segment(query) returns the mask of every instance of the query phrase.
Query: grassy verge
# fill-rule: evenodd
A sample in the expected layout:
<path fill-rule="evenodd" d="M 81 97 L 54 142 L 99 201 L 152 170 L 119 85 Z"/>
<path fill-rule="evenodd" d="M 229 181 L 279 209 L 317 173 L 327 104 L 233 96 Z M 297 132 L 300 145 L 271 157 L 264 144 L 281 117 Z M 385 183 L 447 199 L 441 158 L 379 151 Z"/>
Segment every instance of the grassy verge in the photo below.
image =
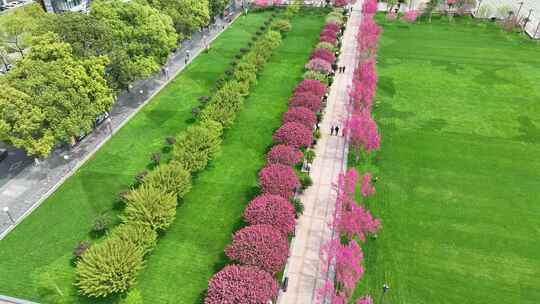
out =
<path fill-rule="evenodd" d="M 287 109 L 287 100 L 292 90 L 301 78 L 304 65 L 323 25 L 324 11 L 303 14 L 295 18 L 292 23 L 293 29 L 285 38 L 282 45 L 275 51 L 271 60 L 266 65 L 244 107 L 240 112 L 232 129 L 227 131 L 222 146 L 222 151 L 207 169 L 195 179 L 192 191 L 185 198 L 183 204 L 179 207 L 177 219 L 160 241 L 159 245 L 148 260 L 148 266 L 141 275 L 139 285 L 145 302 L 154 303 L 200 303 L 203 299 L 208 280 L 213 274 L 221 269 L 227 261 L 223 253 L 224 247 L 231 242 L 231 234 L 243 225 L 241 217 L 245 206 L 257 192 L 257 173 L 265 164 L 264 155 L 271 143 L 272 132 L 281 125 L 281 114 Z"/>
<path fill-rule="evenodd" d="M 366 255 L 367 275 L 356 294 L 371 293 L 378 302 L 381 296 L 381 287 L 386 281 L 392 289 L 385 295 L 384 302 L 393 303 L 537 303 L 540 298 L 540 241 L 540 206 L 537 202 L 540 195 L 540 101 L 540 49 L 537 44 L 518 36 L 504 33 L 492 24 L 458 19 L 453 24 L 444 19 L 409 26 L 399 23 L 389 24 L 380 20 L 384 28 L 378 60 L 379 85 L 377 98 L 381 103 L 376 112 L 383 139 L 380 158 L 376 164 L 380 170 L 377 194 L 368 204 L 382 218 L 384 227 L 378 238 L 369 240 Z"/>
<path fill-rule="evenodd" d="M 78 241 L 91 238 L 89 232 L 94 220 L 98 215 L 107 214 L 114 218 L 117 213 L 114 209 L 118 192 L 128 188 L 136 174 L 145 169 L 149 162 L 150 153 L 161 151 L 166 136 L 176 134 L 187 126 L 191 117 L 191 108 L 196 105 L 198 96 L 207 95 L 217 79 L 229 67 L 229 63 L 240 48 L 245 47 L 255 31 L 268 18 L 268 12 L 242 17 L 214 42 L 211 51 L 196 58 L 190 66 L 164 89 L 125 126 L 90 160 L 40 207 L 0 243 L 0 294 L 26 298 L 46 303 L 52 286 L 57 287 L 65 293 L 68 303 L 76 303 L 84 300 L 74 295 L 75 291 L 72 285 L 74 270 L 71 265 L 71 252 Z"/>

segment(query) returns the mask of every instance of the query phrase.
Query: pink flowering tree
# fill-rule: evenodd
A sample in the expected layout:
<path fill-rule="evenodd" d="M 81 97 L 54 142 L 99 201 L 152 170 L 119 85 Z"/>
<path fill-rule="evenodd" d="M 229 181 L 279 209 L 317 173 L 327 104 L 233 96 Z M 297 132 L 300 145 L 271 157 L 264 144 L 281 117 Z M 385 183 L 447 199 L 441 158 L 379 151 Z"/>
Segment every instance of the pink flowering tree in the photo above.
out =
<path fill-rule="evenodd" d="M 358 49 L 363 55 L 365 57 L 373 56 L 376 52 L 378 45 L 379 40 L 382 30 L 375 22 L 372 18 L 364 18 L 360 25 L 360 29 L 357 35 Z"/>
<path fill-rule="evenodd" d="M 264 225 L 260 224 L 246 227 L 236 232 L 233 237 L 233 243 L 225 249 L 225 254 L 231 259 L 248 266 L 254 266 L 273 274 L 282 270 L 287 260 L 288 254 L 288 242 L 286 238 L 281 232 L 270 225 Z"/>
<path fill-rule="evenodd" d="M 331 64 L 333 64 L 336 60 L 335 54 L 330 51 L 330 50 L 318 48 L 312 54 L 310 58 L 313 59 L 321 59 Z"/>
<path fill-rule="evenodd" d="M 367 296 L 362 298 L 361 298 L 357 300 L 355 304 L 372 304 L 374 303 L 372 298 L 370 297 L 372 296 Z"/>
<path fill-rule="evenodd" d="M 377 86 L 377 77 L 375 65 L 376 64 L 374 59 L 370 59 L 363 62 L 356 71 L 357 76 L 361 83 L 361 90 L 362 100 L 364 107 L 370 110 L 376 90 Z"/>
<path fill-rule="evenodd" d="M 280 164 L 289 166 L 293 166 L 297 164 L 302 160 L 303 154 L 299 149 L 291 146 L 280 144 L 282 145 L 277 145 L 272 148 L 267 155 L 267 159 L 268 163 L 273 164 Z"/>
<path fill-rule="evenodd" d="M 310 146 L 313 140 L 312 130 L 308 128 L 304 125 L 300 123 L 296 122 L 287 122 L 274 133 L 273 138 L 274 143 L 280 144 L 284 144 L 298 148 Z"/>
<path fill-rule="evenodd" d="M 380 220 L 374 218 L 371 213 L 355 203 L 354 204 L 350 204 L 348 209 L 343 208 L 337 212 L 336 218 L 333 224 L 335 229 L 348 238 L 351 239 L 355 236 L 359 238 L 361 241 L 365 241 L 366 235 L 375 234 L 377 233 L 381 226 Z"/>
<path fill-rule="evenodd" d="M 369 173 L 364 174 L 362 181 L 361 189 L 361 193 L 364 198 L 370 197 L 370 196 L 374 195 L 376 191 L 374 187 L 371 182 L 372 178 L 372 177 L 371 173 L 367 172 Z"/>
<path fill-rule="evenodd" d="M 204 303 L 209 304 L 236 303 L 265 303 L 277 297 L 278 289 L 278 284 L 272 275 L 255 267 L 247 266 L 229 265 L 224 268 L 213 276 L 209 281 L 208 290 Z"/>
<path fill-rule="evenodd" d="M 420 13 L 414 10 L 410 10 L 406 12 L 405 12 L 403 17 L 401 18 L 406 22 L 411 23 L 415 23 Z"/>
<path fill-rule="evenodd" d="M 289 106 L 294 107 L 304 107 L 309 109 L 315 113 L 320 111 L 321 105 L 321 96 L 319 96 L 312 92 L 304 91 L 306 92 L 295 93 L 295 95 L 291 98 L 289 102 Z"/>
<path fill-rule="evenodd" d="M 271 0 L 255 0 L 253 3 L 254 6 L 257 7 L 262 7 L 260 8 L 268 7 L 273 5 L 273 1 Z"/>
<path fill-rule="evenodd" d="M 259 182 L 263 192 L 267 194 L 279 195 L 283 197 L 288 199 L 293 195 L 296 188 L 300 186 L 300 183 L 298 178 L 294 171 L 291 167 L 279 164 L 271 164 L 262 169 L 259 175 Z"/>
<path fill-rule="evenodd" d="M 335 46 L 337 43 L 337 37 L 333 36 L 325 35 L 324 36 L 320 36 L 319 41 L 320 42 L 326 42 L 331 44 Z"/>
<path fill-rule="evenodd" d="M 322 246 L 321 251 L 320 258 L 324 265 L 329 265 L 323 269 L 324 270 L 328 271 L 330 265 L 333 264 L 335 273 L 335 291 L 337 295 L 344 295 L 349 298 L 357 284 L 364 274 L 364 270 L 362 266 L 363 254 L 359 245 L 355 241 L 351 241 L 347 244 L 342 244 L 339 239 L 333 239 Z"/>
<path fill-rule="evenodd" d="M 308 70 L 315 71 L 319 72 L 323 74 L 329 74 L 332 72 L 332 68 L 331 63 L 319 58 L 314 58 L 316 59 L 311 59 L 304 67 Z"/>
<path fill-rule="evenodd" d="M 288 110 L 283 116 L 283 121 L 285 124 L 291 122 L 295 122 L 300 123 L 305 126 L 309 128 L 313 128 L 313 127 L 317 121 L 316 115 L 310 109 L 303 107 L 293 107 Z"/>
<path fill-rule="evenodd" d="M 336 35 L 341 31 L 341 27 L 336 23 L 334 22 L 330 22 L 326 24 L 323 29 L 323 32 L 327 32 L 328 31 L 332 32 Z"/>
<path fill-rule="evenodd" d="M 349 137 L 351 150 L 356 154 L 356 162 L 359 162 L 361 156 L 364 152 L 369 154 L 380 148 L 380 136 L 375 122 L 371 116 L 371 113 L 367 111 L 363 111 L 357 114 L 353 114 L 347 122 L 345 130 L 345 134 Z"/>
<path fill-rule="evenodd" d="M 294 230 L 295 224 L 295 210 L 291 203 L 286 199 L 278 195 L 264 194 L 252 200 L 244 212 L 244 219 L 251 225 L 265 224 L 272 226 L 286 236 L 290 234 Z"/>
<path fill-rule="evenodd" d="M 371 16 L 377 13 L 378 6 L 377 5 L 377 0 L 365 0 L 365 1 L 362 8 L 362 13 L 365 15 Z"/>
<path fill-rule="evenodd" d="M 347 0 L 334 0 L 333 3 L 335 7 L 343 7 L 347 5 L 351 1 Z"/>
<path fill-rule="evenodd" d="M 323 83 L 317 80 L 306 79 L 301 82 L 295 89 L 294 94 L 307 93 L 311 93 L 321 98 L 325 95 L 327 88 Z"/>

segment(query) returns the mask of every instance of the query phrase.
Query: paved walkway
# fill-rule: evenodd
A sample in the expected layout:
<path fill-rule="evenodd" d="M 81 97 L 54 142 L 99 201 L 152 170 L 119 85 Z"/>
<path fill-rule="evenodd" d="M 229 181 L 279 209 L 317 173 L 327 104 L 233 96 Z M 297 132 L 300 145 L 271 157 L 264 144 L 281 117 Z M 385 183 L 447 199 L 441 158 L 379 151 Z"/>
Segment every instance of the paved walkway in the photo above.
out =
<path fill-rule="evenodd" d="M 319 255 L 321 245 L 331 238 L 332 232 L 328 224 L 332 218 L 336 199 L 336 194 L 333 185 L 337 183 L 339 174 L 346 169 L 347 148 L 344 136 L 330 136 L 330 129 L 333 124 L 340 124 L 340 135 L 343 128 L 343 123 L 347 117 L 348 87 L 352 82 L 353 74 L 353 68 L 356 64 L 356 47 L 355 38 L 360 21 L 361 15 L 360 9 L 363 1 L 358 1 L 355 5 L 343 38 L 342 54 L 339 59 L 339 65 L 347 66 L 346 73 L 336 75 L 335 79 L 330 91 L 325 115 L 321 125 L 322 136 L 316 147 L 316 157 L 311 170 L 313 184 L 300 198 L 305 207 L 304 213 L 298 221 L 296 229 L 296 236 L 293 241 L 289 260 L 284 274 L 289 279 L 287 292 L 281 292 L 278 300 L 278 304 L 307 304 L 316 303 L 316 291 L 324 282 L 326 278 L 321 274 Z"/>
<path fill-rule="evenodd" d="M 111 110 L 111 121 L 104 123 L 78 145 L 70 150 L 58 149 L 48 158 L 39 165 L 35 165 L 32 159 L 26 156 L 23 151 L 10 148 L 8 158 L 0 163 L 0 241 L 18 223 L 34 210 L 43 201 L 59 187 L 70 175 L 99 149 L 117 131 L 126 123 L 156 94 L 179 73 L 184 69 L 186 57 L 189 53 L 190 61 L 198 55 L 204 48 L 208 44 L 231 24 L 219 18 L 209 29 L 193 34 L 192 39 L 182 43 L 182 47 L 171 55 L 166 65 L 168 69 L 168 75 L 160 73 L 142 81 L 136 82 L 130 90 L 120 95 Z M 9 207 L 9 214 L 3 212 L 4 207 Z"/>

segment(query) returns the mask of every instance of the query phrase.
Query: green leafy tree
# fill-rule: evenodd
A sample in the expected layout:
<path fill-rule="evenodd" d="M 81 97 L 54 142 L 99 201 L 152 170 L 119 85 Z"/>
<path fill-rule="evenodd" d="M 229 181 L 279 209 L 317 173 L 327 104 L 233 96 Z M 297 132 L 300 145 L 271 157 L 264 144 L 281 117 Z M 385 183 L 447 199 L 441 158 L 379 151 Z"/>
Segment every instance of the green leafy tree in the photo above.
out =
<path fill-rule="evenodd" d="M 39 5 L 35 4 L 30 4 L 18 8 L 1 16 L 0 21 L 0 48 L 4 50 L 5 53 L 17 52 L 21 58 L 25 58 L 25 52 L 32 43 L 32 36 L 39 30 L 41 22 L 47 17 Z"/>
<path fill-rule="evenodd" d="M 126 292 L 129 288 L 135 284 L 137 276 L 144 264 L 143 258 L 145 254 L 144 248 L 127 239 L 114 237 L 108 239 L 89 248 L 82 257 L 76 264 L 76 272 L 78 279 L 76 284 L 81 294 L 90 297 L 106 297 L 113 294 Z"/>
<path fill-rule="evenodd" d="M 148 225 L 144 225 L 137 223 L 129 223 L 125 224 L 122 224 L 113 230 L 111 234 L 110 238 L 117 238 L 122 240 L 131 242 L 143 250 L 145 254 L 148 253 L 155 248 L 157 241 L 157 232 L 149 227 Z"/>
<path fill-rule="evenodd" d="M 147 225 L 154 230 L 166 230 L 174 220 L 176 215 L 177 197 L 173 193 L 169 193 L 159 188 L 154 187 L 150 185 L 143 184 L 139 188 L 131 190 L 126 196 L 126 207 L 124 213 L 121 217 L 125 223 L 134 223 Z"/>
<path fill-rule="evenodd" d="M 60 38 L 63 41 L 70 44 L 73 50 L 73 54 L 77 57 L 84 58 L 92 56 L 110 55 L 114 50 L 115 42 L 113 34 L 107 26 L 108 25 L 92 15 L 73 12 L 67 12 L 62 14 L 57 14 L 51 15 L 50 20 L 45 27 L 50 31 L 55 32 Z"/>
<path fill-rule="evenodd" d="M 228 0 L 209 0 L 209 7 L 210 15 L 212 18 L 222 13 L 227 5 L 230 1 Z"/>
<path fill-rule="evenodd" d="M 107 57 L 92 57 L 82 60 L 73 59 L 70 45 L 59 41 L 58 37 L 51 33 L 36 38 L 31 50 L 5 78 L 0 91 L 0 139 L 8 142 L 27 151 L 29 155 L 41 157 L 47 156 L 57 142 L 69 142 L 76 136 L 91 130 L 97 115 L 109 110 L 113 102 L 112 95 L 104 76 L 105 72 L 105 67 L 108 62 Z"/>
<path fill-rule="evenodd" d="M 163 13 L 171 17 L 174 24 L 174 27 L 179 35 L 179 41 L 190 37 L 192 33 L 202 27 L 207 25 L 210 19 L 209 6 L 208 0 L 148 0 L 150 5 L 158 9 Z"/>
<path fill-rule="evenodd" d="M 221 125 L 214 121 L 207 121 L 203 123 L 191 126 L 177 137 L 175 145 L 173 147 L 173 160 L 183 165 L 183 167 L 192 172 L 200 171 L 205 168 L 210 160 L 216 155 L 219 150 L 221 142 L 221 137 L 223 130 Z"/>
<path fill-rule="evenodd" d="M 110 82 L 115 89 L 127 89 L 128 84 L 138 79 L 145 78 L 159 70 L 159 66 L 165 62 L 172 49 L 176 47 L 177 36 L 171 18 L 148 5 L 137 1 L 107 0 L 97 0 L 92 3 L 90 14 L 97 22 L 101 23 L 112 34 L 112 48 L 104 51 L 110 58 L 109 72 Z"/>
<path fill-rule="evenodd" d="M 184 197 L 191 189 L 191 176 L 189 171 L 185 169 L 179 162 L 172 162 L 168 164 L 159 166 L 159 167 L 149 173 L 144 179 L 144 183 L 163 190 L 168 193 L 172 193 L 180 198 Z"/>

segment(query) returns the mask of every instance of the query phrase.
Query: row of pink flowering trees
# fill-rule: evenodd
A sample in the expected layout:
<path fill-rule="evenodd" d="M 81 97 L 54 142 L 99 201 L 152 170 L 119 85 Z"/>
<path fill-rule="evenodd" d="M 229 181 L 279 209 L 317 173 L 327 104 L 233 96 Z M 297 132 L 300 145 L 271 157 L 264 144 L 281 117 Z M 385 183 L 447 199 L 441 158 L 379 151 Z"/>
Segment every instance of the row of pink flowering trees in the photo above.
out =
<path fill-rule="evenodd" d="M 267 303 L 277 297 L 279 287 L 275 278 L 276 274 L 284 269 L 289 253 L 288 237 L 294 232 L 297 214 L 291 201 L 301 184 L 294 167 L 303 161 L 304 155 L 303 151 L 312 145 L 317 115 L 322 107 L 322 100 L 327 91 L 327 87 L 323 82 L 313 79 L 304 79 L 295 89 L 289 101 L 289 110 L 283 114 L 283 125 L 273 134 L 273 143 L 275 144 L 267 154 L 267 164 L 259 173 L 259 186 L 262 193 L 250 202 L 244 212 L 244 220 L 249 225 L 234 233 L 231 244 L 225 248 L 226 257 L 238 264 L 227 266 L 213 276 L 209 282 L 205 304 L 230 303 Z M 324 49 L 318 48 L 312 53 L 310 63 L 317 59 L 332 65 L 336 55 L 328 52 Z M 333 25 L 327 25 L 321 33 L 321 40 L 337 40 L 338 32 Z"/>
<path fill-rule="evenodd" d="M 341 175 L 336 186 L 337 195 L 335 212 L 331 224 L 335 236 L 322 247 L 320 255 L 323 270 L 327 275 L 328 279 L 318 291 L 318 303 L 344 304 L 349 302 L 357 285 L 364 275 L 363 260 L 364 256 L 360 245 L 366 241 L 366 235 L 375 234 L 381 227 L 380 220 L 374 218 L 362 203 L 376 192 L 372 182 L 373 178 L 371 172 L 366 172 L 361 176 L 354 168 Z M 359 63 L 355 70 L 352 85 L 349 92 L 350 104 L 350 114 L 346 124 L 345 133 L 348 139 L 351 153 L 355 158 L 356 163 L 367 158 L 380 148 L 380 135 L 371 111 L 377 85 L 377 77 L 375 68 L 378 43 L 381 32 L 380 27 L 374 22 L 373 17 L 377 10 L 377 0 L 365 0 L 362 10 L 363 17 L 357 35 L 357 50 Z M 369 304 L 373 303 L 371 296 L 367 296 L 357 300 L 356 304 Z M 356 189 L 359 184 L 361 201 L 356 200 Z"/>

